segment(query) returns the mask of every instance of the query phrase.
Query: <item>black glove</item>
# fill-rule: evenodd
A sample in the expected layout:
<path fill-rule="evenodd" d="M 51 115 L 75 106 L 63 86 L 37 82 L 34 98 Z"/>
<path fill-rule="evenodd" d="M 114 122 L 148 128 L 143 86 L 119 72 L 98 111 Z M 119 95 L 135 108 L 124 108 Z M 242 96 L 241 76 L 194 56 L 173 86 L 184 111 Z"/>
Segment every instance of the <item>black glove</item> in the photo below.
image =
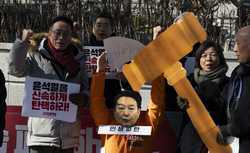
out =
<path fill-rule="evenodd" d="M 177 99 L 177 104 L 181 110 L 185 110 L 190 107 L 189 106 L 187 99 L 181 98 L 183 97 L 178 96 Z"/>
<path fill-rule="evenodd" d="M 89 103 L 88 105 L 88 95 L 81 93 L 73 93 L 75 94 L 70 94 L 69 96 L 69 100 L 74 104 L 80 107 L 88 107 Z"/>
<path fill-rule="evenodd" d="M 227 145 L 233 142 L 234 138 L 231 136 L 230 127 L 232 125 L 228 124 L 230 125 L 221 126 L 219 127 L 220 131 L 218 132 L 216 140 L 219 144 L 226 145 Z"/>

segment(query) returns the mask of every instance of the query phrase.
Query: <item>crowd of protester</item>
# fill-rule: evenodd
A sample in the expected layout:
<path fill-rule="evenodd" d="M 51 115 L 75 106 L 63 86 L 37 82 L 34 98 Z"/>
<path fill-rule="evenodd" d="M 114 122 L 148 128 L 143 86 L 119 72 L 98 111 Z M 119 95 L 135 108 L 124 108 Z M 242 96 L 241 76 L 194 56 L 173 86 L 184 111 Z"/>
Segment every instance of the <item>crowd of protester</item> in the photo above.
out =
<path fill-rule="evenodd" d="M 34 35 L 32 29 L 23 29 L 22 38 L 18 38 L 14 43 L 9 55 L 9 74 L 18 77 L 24 77 L 29 76 L 63 81 L 80 84 L 80 92 L 69 96 L 70 101 L 80 107 L 85 107 L 90 110 L 92 116 L 97 126 L 104 125 L 120 125 L 125 127 L 142 126 L 152 126 L 152 136 L 147 136 L 109 135 L 101 135 L 102 144 L 106 153 L 152 153 L 153 138 L 160 125 L 163 118 L 168 121 L 165 111 L 167 110 L 183 112 L 183 117 L 180 134 L 176 135 L 176 145 L 171 152 L 182 153 L 207 153 L 208 150 L 200 138 L 190 119 L 185 112 L 188 107 L 188 102 L 181 97 L 179 97 L 171 87 L 167 85 L 167 82 L 163 76 L 159 77 L 152 82 L 151 96 L 146 113 L 141 114 L 141 95 L 137 92 L 133 91 L 129 84 L 124 77 L 119 77 L 110 79 L 106 77 L 105 70 L 107 63 L 105 53 L 102 53 L 97 62 L 97 67 L 93 72 L 92 76 L 88 76 L 85 70 L 85 61 L 84 54 L 79 46 L 72 41 L 72 34 L 75 33 L 73 21 L 69 18 L 65 16 L 56 16 L 50 24 L 47 35 L 38 42 L 37 47 L 30 51 L 31 40 Z M 250 152 L 250 118 L 249 113 L 250 103 L 248 102 L 250 95 L 250 52 L 250 25 L 242 28 L 236 33 L 234 50 L 240 64 L 233 71 L 231 76 L 226 76 L 228 69 L 223 53 L 223 49 L 213 41 L 207 40 L 192 51 L 195 58 L 195 68 L 193 72 L 187 76 L 189 80 L 220 131 L 217 135 L 216 141 L 222 145 L 226 145 L 232 142 L 232 137 L 239 138 L 239 153 L 246 153 Z M 76 122 L 70 123 L 53 119 L 29 117 L 28 124 L 27 144 L 29 153 L 74 153 L 75 147 L 79 145 L 80 127 L 80 122 L 81 118 L 78 116 Z M 112 30 L 112 16 L 106 12 L 103 12 L 96 17 L 93 23 L 93 31 L 88 42 L 81 43 L 87 46 L 98 46 L 103 47 L 103 40 L 107 38 L 115 35 Z M 2 145 L 6 108 L 5 100 L 7 95 L 4 76 L 1 70 L 0 99 L 0 146 Z M 117 76 L 121 76 L 121 72 L 117 72 Z M 170 108 L 172 103 L 174 107 Z"/>

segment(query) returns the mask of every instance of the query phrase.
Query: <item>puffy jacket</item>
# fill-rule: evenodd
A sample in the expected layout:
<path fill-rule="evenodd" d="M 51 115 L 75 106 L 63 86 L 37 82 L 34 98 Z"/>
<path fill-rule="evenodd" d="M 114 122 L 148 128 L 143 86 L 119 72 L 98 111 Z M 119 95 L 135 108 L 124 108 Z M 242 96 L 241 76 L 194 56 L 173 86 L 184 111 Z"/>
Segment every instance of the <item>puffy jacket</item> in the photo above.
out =
<path fill-rule="evenodd" d="M 38 48 L 28 52 L 28 46 L 23 42 L 19 40 L 16 40 L 10 52 L 9 59 L 9 74 L 13 75 L 17 77 L 23 77 L 27 76 L 45 78 L 49 79 L 60 80 L 68 82 L 77 83 L 81 85 L 81 93 L 87 93 L 88 85 L 88 80 L 87 75 L 84 69 L 84 54 L 74 47 L 76 53 L 74 53 L 76 59 L 80 64 L 80 70 L 77 75 L 70 78 L 67 71 L 60 65 L 54 61 L 49 52 L 47 48 L 47 39 L 43 39 L 40 43 L 40 45 Z M 69 123 L 57 120 L 45 118 L 36 118 L 30 117 L 28 121 L 27 146 L 50 146 L 61 147 L 64 149 L 73 147 L 79 144 L 80 125 L 79 114 L 75 123 Z"/>

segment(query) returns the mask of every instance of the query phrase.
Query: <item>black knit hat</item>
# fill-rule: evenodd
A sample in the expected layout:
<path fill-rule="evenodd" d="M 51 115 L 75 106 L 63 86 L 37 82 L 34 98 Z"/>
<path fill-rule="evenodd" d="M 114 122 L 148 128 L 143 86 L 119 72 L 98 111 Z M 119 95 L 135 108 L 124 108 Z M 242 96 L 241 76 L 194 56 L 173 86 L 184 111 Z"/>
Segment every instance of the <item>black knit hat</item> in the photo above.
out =
<path fill-rule="evenodd" d="M 53 24 L 59 21 L 61 21 L 67 23 L 71 28 L 72 31 L 73 29 L 73 22 L 69 17 L 65 16 L 58 16 L 54 18 L 50 24 L 50 27 L 54 25 Z"/>
<path fill-rule="evenodd" d="M 134 99 L 135 99 L 135 100 L 137 103 L 137 107 L 140 108 L 141 108 L 141 103 L 142 99 L 140 94 L 139 93 L 139 92 L 127 90 L 123 90 L 125 91 L 121 91 L 114 99 L 115 104 L 116 104 L 118 99 L 121 97 L 130 97 Z"/>

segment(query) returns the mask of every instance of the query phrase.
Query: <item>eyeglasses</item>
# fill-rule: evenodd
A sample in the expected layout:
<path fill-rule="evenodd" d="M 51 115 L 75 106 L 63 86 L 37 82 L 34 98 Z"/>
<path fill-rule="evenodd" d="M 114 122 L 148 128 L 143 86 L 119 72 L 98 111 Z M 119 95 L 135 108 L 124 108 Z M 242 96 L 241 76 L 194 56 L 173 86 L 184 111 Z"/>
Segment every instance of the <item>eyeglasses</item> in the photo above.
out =
<path fill-rule="evenodd" d="M 208 54 L 204 53 L 201 55 L 201 58 L 208 58 L 206 57 L 216 58 L 218 56 L 217 53 L 212 53 Z"/>
<path fill-rule="evenodd" d="M 70 31 L 58 30 L 51 30 L 55 37 L 59 37 L 62 36 L 64 38 L 68 37 L 72 34 L 71 33 Z"/>

